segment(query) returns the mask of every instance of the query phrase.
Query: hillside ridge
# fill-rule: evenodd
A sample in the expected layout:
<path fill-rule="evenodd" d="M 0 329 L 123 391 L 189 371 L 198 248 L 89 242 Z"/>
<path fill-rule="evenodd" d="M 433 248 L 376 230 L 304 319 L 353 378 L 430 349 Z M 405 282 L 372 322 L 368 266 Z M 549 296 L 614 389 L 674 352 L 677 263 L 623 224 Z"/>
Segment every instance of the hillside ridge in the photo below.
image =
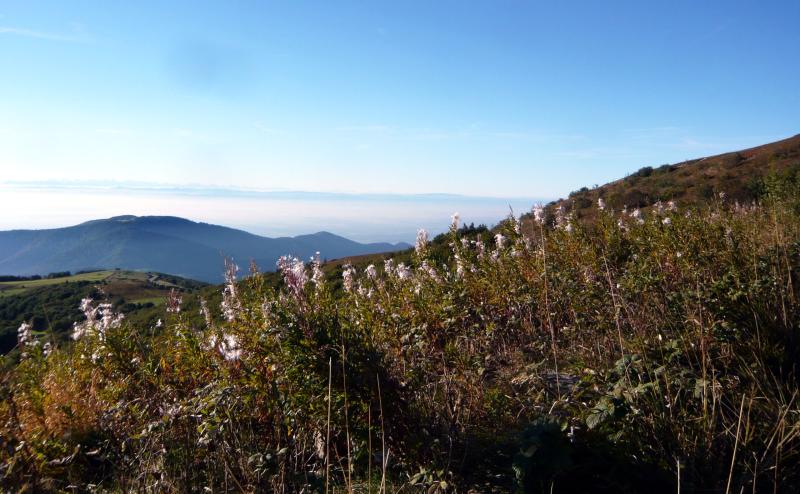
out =
<path fill-rule="evenodd" d="M 231 257 L 242 266 L 253 260 L 262 270 L 272 270 L 281 255 L 293 255 L 305 260 L 319 251 L 326 259 L 406 249 L 410 245 L 403 243 L 361 243 L 327 232 L 296 236 L 271 238 L 224 226 L 198 222 L 174 216 L 144 216 L 122 215 L 104 219 L 93 220 L 67 227 L 36 230 L 12 230 L 0 232 L 0 275 L 29 275 L 59 271 L 78 271 L 90 269 L 124 269 L 161 272 L 209 282 L 222 282 L 223 257 Z"/>
<path fill-rule="evenodd" d="M 790 173 L 794 169 L 800 169 L 800 133 L 788 138 L 748 148 L 656 167 L 646 166 L 624 177 L 591 189 L 585 187 L 549 204 L 553 209 L 562 206 L 578 218 L 595 216 L 597 200 L 602 197 L 609 207 L 619 210 L 626 208 L 647 208 L 660 201 L 674 201 L 683 206 L 694 207 L 710 202 L 723 193 L 727 200 L 745 202 L 757 199 L 763 185 L 763 179 L 770 174 Z"/>

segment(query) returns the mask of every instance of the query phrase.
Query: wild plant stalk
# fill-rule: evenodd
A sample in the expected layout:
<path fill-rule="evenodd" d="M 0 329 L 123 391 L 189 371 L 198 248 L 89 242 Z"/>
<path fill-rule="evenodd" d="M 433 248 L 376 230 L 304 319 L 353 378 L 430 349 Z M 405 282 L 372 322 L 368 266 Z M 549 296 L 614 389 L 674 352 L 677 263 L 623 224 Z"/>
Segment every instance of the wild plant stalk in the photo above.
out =
<path fill-rule="evenodd" d="M 350 438 L 349 419 L 347 395 L 347 384 L 346 380 L 347 370 L 347 360 L 345 347 L 343 343 L 341 348 L 342 354 L 342 361 L 343 373 L 342 371 L 344 403 L 345 421 L 346 449 L 347 451 L 347 472 L 346 479 L 348 492 L 352 494 L 352 461 L 350 445 Z"/>
<path fill-rule="evenodd" d="M 744 409 L 745 396 L 743 394 L 742 398 L 739 411 L 737 425 L 735 440 L 733 452 L 731 456 L 731 464 L 728 477 L 726 489 L 726 494 L 730 493 L 734 470 L 736 455 L 739 443 L 742 420 Z"/>
<path fill-rule="evenodd" d="M 382 462 L 381 469 L 381 480 L 379 492 L 381 494 L 385 494 L 386 490 L 386 471 L 388 463 L 388 454 L 385 443 L 385 436 L 384 417 L 382 401 L 382 396 L 380 382 L 380 377 L 376 374 L 376 380 L 378 393 L 381 425 L 381 444 L 382 448 L 381 461 Z"/>
<path fill-rule="evenodd" d="M 332 357 L 329 357 L 328 389 L 327 402 L 327 425 L 326 442 L 325 446 L 326 450 L 325 455 L 325 490 L 326 494 L 329 492 L 330 470 L 330 446 L 331 424 L 332 380 Z"/>
<path fill-rule="evenodd" d="M 367 426 L 368 438 L 368 451 L 367 472 L 368 490 L 368 494 L 371 494 L 372 476 L 372 444 L 371 407 L 372 403 L 371 400 L 368 403 L 368 412 L 367 416 L 368 422 Z"/>
<path fill-rule="evenodd" d="M 551 343 L 553 358 L 555 376 L 557 395 L 559 402 L 561 399 L 561 391 L 559 370 L 557 344 L 555 329 L 553 325 L 549 301 L 549 285 L 547 264 L 546 237 L 543 222 L 539 222 L 540 232 L 543 273 L 544 287 L 544 303 L 547 323 L 551 338 Z"/>

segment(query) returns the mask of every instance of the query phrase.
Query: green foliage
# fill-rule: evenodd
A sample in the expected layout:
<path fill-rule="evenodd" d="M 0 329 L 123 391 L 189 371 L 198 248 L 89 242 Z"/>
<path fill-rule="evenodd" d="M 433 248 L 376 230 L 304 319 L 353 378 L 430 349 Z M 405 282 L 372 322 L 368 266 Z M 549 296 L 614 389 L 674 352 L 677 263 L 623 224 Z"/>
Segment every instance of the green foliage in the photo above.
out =
<path fill-rule="evenodd" d="M 82 299 L 88 297 L 112 303 L 117 310 L 123 313 L 136 324 L 151 326 L 162 314 L 161 310 L 154 310 L 155 306 L 162 303 L 171 288 L 176 288 L 186 294 L 196 292 L 207 284 L 163 274 L 116 271 L 97 271 L 65 277 L 51 275 L 3 283 L 0 292 L 0 354 L 8 354 L 17 344 L 17 330 L 23 322 L 32 323 L 34 331 L 40 334 L 40 340 L 58 344 L 67 342 L 74 323 L 84 319 L 79 307 Z"/>
<path fill-rule="evenodd" d="M 798 397 L 800 302 L 795 294 L 800 270 L 800 215 L 795 205 L 797 182 L 790 178 L 764 180 L 763 204 L 746 206 L 722 199 L 706 210 L 654 210 L 641 217 L 595 209 L 591 224 L 552 215 L 553 224 L 507 219 L 491 231 L 482 226 L 455 228 L 415 251 L 353 260 L 355 266 L 287 263 L 284 272 L 257 274 L 223 288 L 208 288 L 176 305 L 151 308 L 163 326 L 150 319 L 97 327 L 73 344 L 46 351 L 43 345 L 25 344 L 19 365 L 4 373 L 0 405 L 2 488 L 57 491 L 69 488 L 115 491 L 389 491 L 400 488 L 438 492 L 643 492 L 685 492 L 796 491 L 800 484 L 800 411 Z M 681 172 L 655 169 L 651 177 Z"/>

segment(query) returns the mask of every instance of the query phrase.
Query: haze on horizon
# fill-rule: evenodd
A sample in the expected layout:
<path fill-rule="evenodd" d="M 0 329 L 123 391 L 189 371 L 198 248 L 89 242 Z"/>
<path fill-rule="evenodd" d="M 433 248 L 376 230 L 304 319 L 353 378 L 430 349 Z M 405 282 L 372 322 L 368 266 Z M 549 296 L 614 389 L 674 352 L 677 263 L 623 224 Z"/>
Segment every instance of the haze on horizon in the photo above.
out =
<path fill-rule="evenodd" d="M 450 213 L 458 209 L 468 222 L 498 221 L 511 207 L 519 213 L 534 201 L 561 197 L 576 189 L 613 180 L 641 168 L 749 147 L 799 133 L 800 66 L 793 62 L 800 47 L 798 2 L 624 2 L 612 10 L 597 2 L 383 2 L 372 4 L 357 2 L 139 2 L 127 4 L 10 1 L 0 5 L 0 219 L 0 229 L 53 227 L 118 214 L 164 214 L 228 225 L 272 236 L 328 230 L 362 241 L 408 241 L 416 227 L 445 230 Z M 238 194 L 241 190 L 302 192 L 291 196 Z M 115 188 L 98 190 L 96 183 L 115 183 Z"/>

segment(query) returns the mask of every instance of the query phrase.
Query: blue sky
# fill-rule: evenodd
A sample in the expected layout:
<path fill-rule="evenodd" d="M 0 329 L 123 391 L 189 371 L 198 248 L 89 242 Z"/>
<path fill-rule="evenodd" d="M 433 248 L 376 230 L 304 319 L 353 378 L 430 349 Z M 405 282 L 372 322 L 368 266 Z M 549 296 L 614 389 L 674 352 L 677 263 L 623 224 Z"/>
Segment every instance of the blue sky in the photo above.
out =
<path fill-rule="evenodd" d="M 636 169 L 755 145 L 799 133 L 800 105 L 800 2 L 731 1 L 717 2 L 531 2 L 477 1 L 307 2 L 191 1 L 125 2 L 3 1 L 0 11 L 0 195 L 25 199 L 28 190 L 8 182 L 38 182 L 38 194 L 46 194 L 50 183 L 87 184 L 80 200 L 87 211 L 100 204 L 92 184 L 114 182 L 125 188 L 132 183 L 174 187 L 339 192 L 353 195 L 442 193 L 497 198 L 487 203 L 486 215 L 497 215 L 500 207 L 564 195 L 575 189 L 616 179 Z M 54 226 L 45 209 L 37 213 L 0 212 L 0 227 Z M 231 214 L 226 223 L 275 234 L 274 216 L 243 222 Z M 214 216 L 209 206 L 175 208 L 198 220 Z M 368 207 L 360 219 L 341 220 L 369 238 Z M 129 193 L 131 210 L 153 212 L 147 197 Z M 51 203 L 69 215 L 60 190 L 53 190 Z M 331 198 L 325 214 L 334 218 L 338 202 Z M 425 211 L 444 215 L 447 203 Z M 70 220 L 90 214 L 75 212 Z"/>

